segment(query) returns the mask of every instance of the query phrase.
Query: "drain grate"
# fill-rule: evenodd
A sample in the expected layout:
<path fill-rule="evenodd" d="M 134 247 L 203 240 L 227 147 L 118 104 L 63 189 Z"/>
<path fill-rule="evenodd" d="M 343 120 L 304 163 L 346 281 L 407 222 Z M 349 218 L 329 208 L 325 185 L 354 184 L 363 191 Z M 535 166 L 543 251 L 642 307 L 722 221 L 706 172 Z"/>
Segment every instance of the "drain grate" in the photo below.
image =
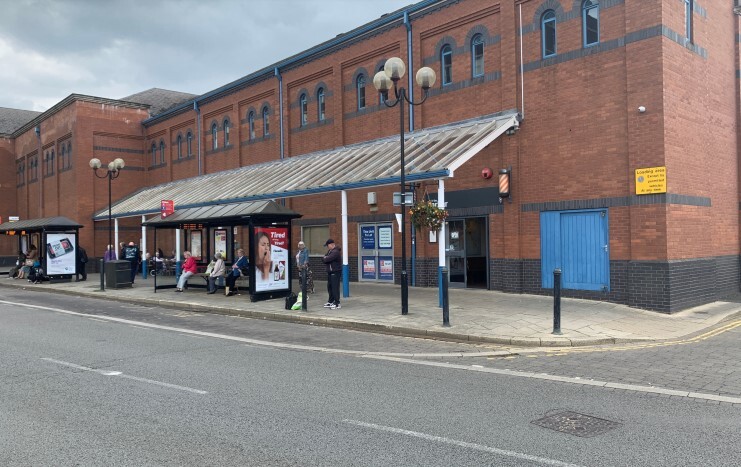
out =
<path fill-rule="evenodd" d="M 570 411 L 567 411 L 547 416 L 531 422 L 536 425 L 556 431 L 582 437 L 591 437 L 603 434 L 621 425 L 620 423 L 615 422 Z"/>

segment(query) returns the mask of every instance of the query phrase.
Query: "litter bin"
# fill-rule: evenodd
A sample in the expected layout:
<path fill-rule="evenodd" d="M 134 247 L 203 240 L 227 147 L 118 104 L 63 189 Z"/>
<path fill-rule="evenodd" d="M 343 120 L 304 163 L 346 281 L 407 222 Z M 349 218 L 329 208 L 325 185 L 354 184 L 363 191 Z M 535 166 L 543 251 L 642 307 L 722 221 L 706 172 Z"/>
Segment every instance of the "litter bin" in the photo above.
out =
<path fill-rule="evenodd" d="M 109 288 L 123 288 L 132 286 L 131 279 L 131 264 L 129 261 L 121 260 L 107 261 L 104 268 L 105 269 L 106 287 Z"/>

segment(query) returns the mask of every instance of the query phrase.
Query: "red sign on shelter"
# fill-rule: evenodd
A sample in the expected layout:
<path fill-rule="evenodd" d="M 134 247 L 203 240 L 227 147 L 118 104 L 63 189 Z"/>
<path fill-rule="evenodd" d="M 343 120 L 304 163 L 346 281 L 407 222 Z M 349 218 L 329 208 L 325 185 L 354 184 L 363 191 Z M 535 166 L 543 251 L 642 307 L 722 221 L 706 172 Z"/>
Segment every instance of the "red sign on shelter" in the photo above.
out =
<path fill-rule="evenodd" d="M 173 214 L 174 214 L 174 201 L 172 200 L 162 200 L 161 203 L 161 217 L 164 218 Z"/>

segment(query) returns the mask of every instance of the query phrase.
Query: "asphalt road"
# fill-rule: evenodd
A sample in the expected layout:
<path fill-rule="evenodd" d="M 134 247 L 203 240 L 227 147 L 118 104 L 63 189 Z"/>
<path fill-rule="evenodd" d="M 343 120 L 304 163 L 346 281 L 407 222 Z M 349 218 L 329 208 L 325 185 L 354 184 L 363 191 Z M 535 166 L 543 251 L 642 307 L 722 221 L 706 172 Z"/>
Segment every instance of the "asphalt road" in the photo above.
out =
<path fill-rule="evenodd" d="M 720 353 L 730 358 L 734 348 L 721 353 L 738 334 L 735 330 L 696 342 L 644 349 L 582 352 L 548 357 L 543 352 L 504 360 L 479 357 L 386 357 L 366 351 L 422 353 L 463 352 L 470 356 L 488 348 L 316 327 L 191 313 L 5 289 L 0 298 L 0 465 L 337 465 L 420 466 L 540 465 L 739 465 L 741 406 L 682 397 L 577 384 L 573 377 L 558 381 L 484 370 L 518 369 L 614 380 L 630 375 L 631 360 L 639 372 L 680 364 L 682 355 L 670 355 L 698 345 L 695 356 Z M 657 352 L 642 366 L 637 363 L 648 356 L 640 352 Z M 703 371 L 709 374 L 719 367 L 716 361 Z M 702 367 L 688 360 L 686 367 Z"/>

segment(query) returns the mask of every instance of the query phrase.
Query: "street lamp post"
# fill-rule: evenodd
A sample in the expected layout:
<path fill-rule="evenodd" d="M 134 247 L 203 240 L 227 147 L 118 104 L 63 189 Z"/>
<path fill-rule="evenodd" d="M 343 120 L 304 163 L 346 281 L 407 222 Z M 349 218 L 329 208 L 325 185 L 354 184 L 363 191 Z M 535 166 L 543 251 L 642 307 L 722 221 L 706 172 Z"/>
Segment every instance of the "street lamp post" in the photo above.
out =
<path fill-rule="evenodd" d="M 405 218 L 407 206 L 406 202 L 405 171 L 405 145 L 404 108 L 406 102 L 412 105 L 420 105 L 427 99 L 429 88 L 434 84 L 436 77 L 434 70 L 428 67 L 421 67 L 416 74 L 416 80 L 419 86 L 423 89 L 424 93 L 422 100 L 414 103 L 408 96 L 405 88 L 398 85 L 405 72 L 405 64 L 399 57 L 393 57 L 386 61 L 383 71 L 379 71 L 374 77 L 373 82 L 375 88 L 382 93 L 384 104 L 388 107 L 399 105 L 400 111 L 400 166 L 401 212 L 401 297 L 402 315 L 408 314 L 408 282 L 406 266 L 406 231 Z M 387 100 L 388 92 L 393 87 L 395 100 L 391 101 Z"/>
<path fill-rule="evenodd" d="M 98 170 L 102 168 L 101 160 L 94 158 L 90 160 L 89 164 L 97 178 L 108 178 L 108 216 L 109 240 L 108 245 L 114 248 L 112 237 L 113 232 L 112 225 L 112 216 L 111 212 L 112 202 L 111 181 L 119 176 L 125 165 L 123 158 L 116 158 L 108 164 L 107 169 L 103 169 L 99 174 Z"/>

